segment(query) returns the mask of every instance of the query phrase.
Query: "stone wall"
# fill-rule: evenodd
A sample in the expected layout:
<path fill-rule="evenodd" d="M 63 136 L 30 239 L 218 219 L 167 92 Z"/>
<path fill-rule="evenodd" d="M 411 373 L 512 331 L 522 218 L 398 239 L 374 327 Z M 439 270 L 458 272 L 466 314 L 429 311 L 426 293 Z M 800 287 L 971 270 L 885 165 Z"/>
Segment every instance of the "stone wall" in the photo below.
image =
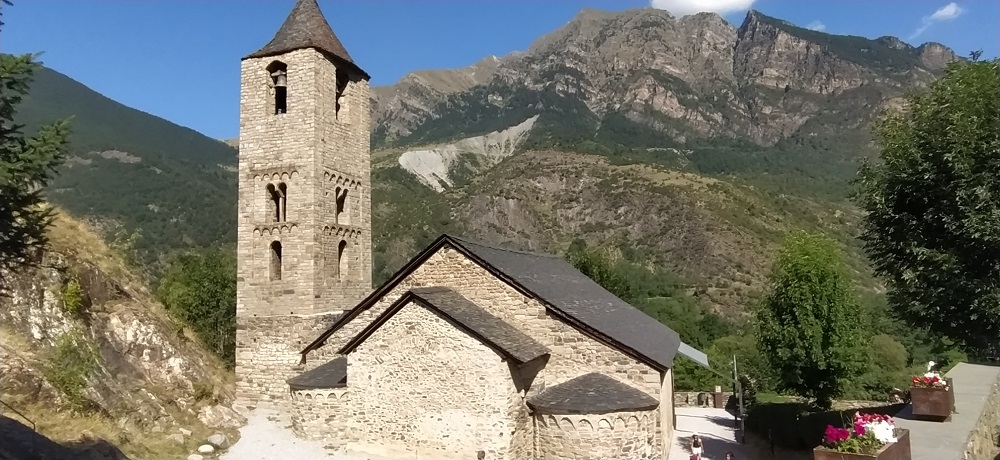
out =
<path fill-rule="evenodd" d="M 536 458 L 547 460 L 603 460 L 608 459 L 631 460 L 662 458 L 656 441 L 657 423 L 657 410 L 644 412 L 628 412 L 594 415 L 551 415 L 537 414 L 533 417 L 536 431 L 538 452 Z"/>
<path fill-rule="evenodd" d="M 334 353 L 408 290 L 414 287 L 443 286 L 450 287 L 492 314 L 513 325 L 552 350 L 551 357 L 531 383 L 528 393 L 561 383 L 589 372 L 601 372 L 629 383 L 661 401 L 672 401 L 674 396 L 662 394 L 671 391 L 672 384 L 665 384 L 665 375 L 634 359 L 588 336 L 551 315 L 540 302 L 524 296 L 452 248 L 446 247 L 434 254 L 390 292 L 328 339 L 326 345 L 308 354 L 311 367 L 332 359 Z M 657 423 L 656 445 L 662 449 L 670 443 L 672 413 L 666 413 L 662 430 Z M 348 368 L 348 384 L 351 388 L 353 368 Z"/>
<path fill-rule="evenodd" d="M 1000 382 L 993 382 L 992 390 L 984 405 L 973 430 L 969 436 L 964 449 L 965 459 L 972 460 L 994 460 L 1000 453 L 998 445 L 1000 441 Z"/>
<path fill-rule="evenodd" d="M 703 391 L 705 392 L 675 392 L 673 396 L 674 400 L 674 405 L 677 407 L 714 407 L 714 392 Z M 723 392 L 723 402 L 727 401 L 733 394 L 733 392 Z M 700 405 L 698 400 L 699 395 L 704 395 L 705 402 Z"/>
<path fill-rule="evenodd" d="M 514 422 L 509 413 L 511 400 L 518 397 L 511 368 L 496 352 L 419 304 L 410 303 L 397 313 L 348 356 L 348 385 L 365 428 L 357 445 L 348 445 L 348 450 L 383 456 L 469 459 L 484 451 L 487 459 L 506 459 L 514 430 Z"/>
<path fill-rule="evenodd" d="M 290 391 L 287 383 L 288 379 L 304 371 L 300 363 L 300 351 L 338 318 L 340 313 L 327 314 L 259 317 L 237 316 L 236 355 L 236 389 L 240 405 L 249 406 L 256 405 L 260 400 L 269 401 L 287 401 Z"/>
<path fill-rule="evenodd" d="M 350 391 L 346 388 L 332 389 L 301 390 L 293 392 L 291 397 L 293 410 L 291 414 L 292 428 L 296 435 L 307 439 L 318 440 L 332 440 L 338 443 L 358 442 L 363 428 L 352 400 Z"/>

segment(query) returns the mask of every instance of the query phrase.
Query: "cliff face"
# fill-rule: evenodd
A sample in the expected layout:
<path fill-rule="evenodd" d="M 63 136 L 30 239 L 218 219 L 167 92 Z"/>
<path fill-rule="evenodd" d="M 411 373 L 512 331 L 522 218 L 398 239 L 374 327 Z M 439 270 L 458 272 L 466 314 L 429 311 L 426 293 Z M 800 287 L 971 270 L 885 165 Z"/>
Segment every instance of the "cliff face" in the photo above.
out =
<path fill-rule="evenodd" d="M 183 333 L 183 328 L 170 319 L 141 282 L 131 275 L 115 255 L 85 225 L 61 214 L 50 230 L 51 249 L 44 254 L 37 268 L 12 273 L 0 299 L 0 348 L 4 354 L 0 366 L 0 398 L 39 424 L 41 433 L 63 442 L 90 430 L 132 454 L 189 452 L 190 445 L 215 431 L 236 428 L 243 420 L 228 407 L 232 400 L 231 378 L 220 361 Z"/>

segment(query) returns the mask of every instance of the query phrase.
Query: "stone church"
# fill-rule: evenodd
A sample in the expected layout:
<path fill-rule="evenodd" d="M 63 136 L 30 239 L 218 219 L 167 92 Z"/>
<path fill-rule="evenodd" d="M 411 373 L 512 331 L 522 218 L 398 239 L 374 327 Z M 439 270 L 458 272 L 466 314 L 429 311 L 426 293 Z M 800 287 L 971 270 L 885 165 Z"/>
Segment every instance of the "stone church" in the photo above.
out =
<path fill-rule="evenodd" d="M 557 256 L 511 250 L 444 234 L 380 286 L 372 290 L 369 75 L 356 63 L 333 32 L 314 0 L 299 0 L 271 42 L 241 60 L 238 231 L 237 386 L 240 403 L 249 408 L 265 404 L 287 411 L 298 436 L 320 440 L 336 450 L 394 458 L 469 459 L 665 459 L 672 443 L 674 423 L 672 369 L 676 354 L 687 349 L 675 332 L 611 294 Z"/>

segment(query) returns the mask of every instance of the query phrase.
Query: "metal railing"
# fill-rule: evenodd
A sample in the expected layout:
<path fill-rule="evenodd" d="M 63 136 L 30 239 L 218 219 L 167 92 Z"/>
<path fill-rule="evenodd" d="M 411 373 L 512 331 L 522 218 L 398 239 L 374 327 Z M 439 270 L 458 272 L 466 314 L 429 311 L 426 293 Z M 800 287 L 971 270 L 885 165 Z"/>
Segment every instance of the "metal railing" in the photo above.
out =
<path fill-rule="evenodd" d="M 22 413 L 15 408 L 0 399 L 0 404 L 8 409 L 30 424 L 32 430 L 37 432 L 36 425 L 34 421 L 27 417 Z"/>

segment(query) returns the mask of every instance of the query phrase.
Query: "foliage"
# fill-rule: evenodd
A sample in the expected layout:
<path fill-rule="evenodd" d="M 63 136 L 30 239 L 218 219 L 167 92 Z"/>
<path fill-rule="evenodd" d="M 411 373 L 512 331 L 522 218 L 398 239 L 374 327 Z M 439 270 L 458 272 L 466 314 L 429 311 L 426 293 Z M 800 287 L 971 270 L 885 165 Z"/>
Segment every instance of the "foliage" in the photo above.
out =
<path fill-rule="evenodd" d="M 40 64 L 32 54 L 13 55 L 0 53 L 0 198 L 0 286 L 5 285 L 1 274 L 6 271 L 35 263 L 34 251 L 44 247 L 47 242 L 45 231 L 52 219 L 52 210 L 44 205 L 42 190 L 52 180 L 54 171 L 64 161 L 69 131 L 67 120 L 62 120 L 40 126 L 36 134 L 25 138 L 23 121 L 15 121 L 14 116 L 30 86 Z"/>
<path fill-rule="evenodd" d="M 598 253 L 582 248 L 568 253 L 567 258 L 575 268 L 616 296 L 627 301 L 633 300 L 632 283 L 621 272 Z"/>
<path fill-rule="evenodd" d="M 80 330 L 75 329 L 60 335 L 43 369 L 43 373 L 46 379 L 50 383 L 64 395 L 69 405 L 74 412 L 86 412 L 91 408 L 92 404 L 87 398 L 85 393 L 88 386 L 88 377 L 96 368 L 99 362 L 99 355 Z"/>
<path fill-rule="evenodd" d="M 200 252 L 181 254 L 172 261 L 165 272 L 157 291 L 157 295 L 170 313 L 191 327 L 205 345 L 224 360 L 229 367 L 235 366 L 236 290 L 236 269 L 235 250 L 217 248 Z"/>
<path fill-rule="evenodd" d="M 894 431 L 894 422 L 890 416 L 881 414 L 869 414 L 855 413 L 852 426 L 844 428 L 827 425 L 822 446 L 839 452 L 871 455 L 876 453 L 886 443 L 895 442 Z"/>
<path fill-rule="evenodd" d="M 68 314 L 75 316 L 80 315 L 84 309 L 84 294 L 79 282 L 75 279 L 70 279 L 64 287 L 61 293 L 63 310 Z"/>
<path fill-rule="evenodd" d="M 778 377 L 778 388 L 791 391 L 801 396 L 815 398 L 818 407 L 829 408 L 833 398 L 839 396 L 848 382 L 864 371 L 863 352 L 866 346 L 861 325 L 862 309 L 854 297 L 849 281 L 844 273 L 839 251 L 833 242 L 822 235 L 797 232 L 789 237 L 774 266 L 771 275 L 769 291 L 761 306 L 756 309 L 757 333 L 761 351 Z"/>
<path fill-rule="evenodd" d="M 1000 355 L 995 339 L 1000 333 L 1000 225 L 996 225 L 1000 209 L 1000 84 L 1000 60 L 951 63 L 943 77 L 931 85 L 927 93 L 910 95 L 908 112 L 888 115 L 878 123 L 875 130 L 881 162 L 866 162 L 859 172 L 856 201 L 867 212 L 861 237 L 876 273 L 886 281 L 888 303 L 898 316 L 912 326 L 941 334 L 980 358 Z"/>
<path fill-rule="evenodd" d="M 899 412 L 906 404 L 895 404 L 858 410 L 853 409 L 844 411 L 826 410 L 817 410 L 816 406 L 793 402 L 760 402 L 750 410 L 746 419 L 746 431 L 761 439 L 773 442 L 775 446 L 788 449 L 799 450 L 811 449 L 821 444 L 828 426 L 843 428 L 850 427 L 854 413 L 892 415 Z"/>
<path fill-rule="evenodd" d="M 135 254 L 152 275 L 157 275 L 167 259 L 164 255 L 175 251 L 236 242 L 236 150 L 221 142 L 153 115 L 124 106 L 49 68 L 37 68 L 31 88 L 17 114 L 26 132 L 36 132 L 48 120 L 72 117 L 73 132 L 69 135 L 66 160 L 46 189 L 47 199 L 76 216 L 93 218 L 99 222 L 118 221 L 129 234 L 141 229 L 143 237 L 135 241 Z"/>

